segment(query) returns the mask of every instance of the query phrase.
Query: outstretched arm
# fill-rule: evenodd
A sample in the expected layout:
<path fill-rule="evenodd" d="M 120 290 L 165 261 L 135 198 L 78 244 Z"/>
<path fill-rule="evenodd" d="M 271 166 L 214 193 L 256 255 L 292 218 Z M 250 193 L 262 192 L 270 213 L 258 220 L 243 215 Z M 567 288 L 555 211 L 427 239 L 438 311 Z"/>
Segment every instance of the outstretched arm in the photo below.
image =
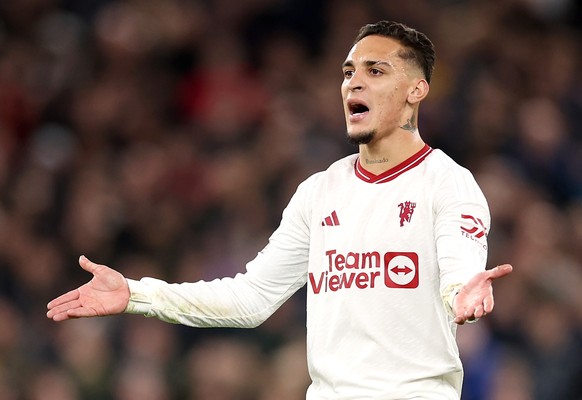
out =
<path fill-rule="evenodd" d="M 122 313 L 127 306 L 130 297 L 130 293 L 127 282 L 122 274 L 104 265 L 96 264 L 87 259 L 84 255 L 79 258 L 79 265 L 85 270 L 93 274 L 93 278 L 87 283 L 52 300 L 47 306 L 48 309 L 47 316 L 55 321 L 61 321 L 74 318 L 102 316 L 118 314 Z"/>
<path fill-rule="evenodd" d="M 508 264 L 503 264 L 492 269 L 481 272 L 476 275 L 464 285 L 460 289 L 453 302 L 453 310 L 455 317 L 454 322 L 461 325 L 468 321 L 473 321 L 484 316 L 492 311 L 494 306 L 494 301 L 492 284 L 494 280 L 507 275 L 512 272 L 512 266 Z"/>

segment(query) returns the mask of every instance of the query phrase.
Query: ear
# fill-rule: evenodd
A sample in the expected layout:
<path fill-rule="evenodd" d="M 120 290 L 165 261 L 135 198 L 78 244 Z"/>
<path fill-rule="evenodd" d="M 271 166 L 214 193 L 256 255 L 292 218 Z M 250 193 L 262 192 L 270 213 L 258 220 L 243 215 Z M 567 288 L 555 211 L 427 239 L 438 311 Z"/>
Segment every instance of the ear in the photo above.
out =
<path fill-rule="evenodd" d="M 416 81 L 416 85 L 411 87 L 411 90 L 408 95 L 407 100 L 410 104 L 417 104 L 421 102 L 428 95 L 429 91 L 429 86 L 428 82 L 424 79 L 419 79 Z"/>

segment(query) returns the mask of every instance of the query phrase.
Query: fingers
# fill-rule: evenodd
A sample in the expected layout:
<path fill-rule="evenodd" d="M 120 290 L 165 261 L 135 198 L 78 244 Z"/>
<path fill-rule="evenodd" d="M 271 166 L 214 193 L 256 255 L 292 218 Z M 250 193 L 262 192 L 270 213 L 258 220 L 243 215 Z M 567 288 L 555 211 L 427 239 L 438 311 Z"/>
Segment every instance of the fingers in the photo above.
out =
<path fill-rule="evenodd" d="M 61 305 L 75 300 L 79 298 L 80 294 L 78 289 L 74 289 L 54 299 L 47 304 L 47 308 L 50 310 Z M 84 256 L 79 257 L 79 263 L 82 268 L 89 272 L 93 273 L 96 269 L 97 265 L 89 260 Z"/>
<path fill-rule="evenodd" d="M 456 316 L 454 320 L 455 323 L 459 325 L 463 325 L 468 319 L 467 317 L 463 315 L 464 316 Z"/>
<path fill-rule="evenodd" d="M 83 285 L 82 287 L 72 290 L 54 299 L 47 304 L 47 317 L 52 319 L 55 321 L 61 321 L 72 318 L 77 318 L 87 316 L 92 316 L 96 315 L 96 311 L 92 308 L 87 308 L 82 305 L 80 298 L 81 298 L 81 294 L 80 290 L 83 290 Z M 84 256 L 79 257 L 79 263 L 82 268 L 95 276 L 100 271 L 105 271 L 104 266 L 94 263 Z"/>
<path fill-rule="evenodd" d="M 76 300 L 79 298 L 79 293 L 78 289 L 74 289 L 54 299 L 47 304 L 47 309 L 51 310 L 66 303 Z"/>
<path fill-rule="evenodd" d="M 473 322 L 489 314 L 493 309 L 493 294 L 488 294 L 481 298 L 479 296 L 475 298 L 467 297 L 456 299 L 460 302 L 456 302 L 457 308 L 455 308 L 455 317 L 454 321 L 458 324 L 463 324 L 466 322 Z"/>
<path fill-rule="evenodd" d="M 92 317 L 97 315 L 96 311 L 92 308 L 83 306 L 82 302 L 78 299 L 60 305 L 55 307 L 51 309 L 47 312 L 47 317 L 52 319 L 57 322 L 62 321 L 69 319 L 87 317 Z"/>
<path fill-rule="evenodd" d="M 474 322 L 479 319 L 487 315 L 487 314 L 484 310 L 483 306 L 478 306 L 473 310 L 475 311 L 467 311 L 459 315 L 458 315 L 454 318 L 454 322 L 458 324 L 458 325 L 462 325 L 466 322 Z"/>
<path fill-rule="evenodd" d="M 486 315 L 486 313 L 483 305 L 478 305 L 475 309 L 473 316 L 476 320 L 477 319 L 481 318 Z"/>
<path fill-rule="evenodd" d="M 58 322 L 63 321 L 71 318 L 69 316 L 66 312 L 64 313 L 55 314 L 55 315 L 51 317 L 53 321 Z"/>
<path fill-rule="evenodd" d="M 80 306 L 73 308 L 69 308 L 61 312 L 56 313 L 52 318 L 55 322 L 65 321 L 64 320 L 95 316 L 94 310 L 85 308 Z"/>
<path fill-rule="evenodd" d="M 490 313 L 493 311 L 494 305 L 494 300 L 493 296 L 487 296 L 483 301 L 483 308 L 485 313 Z"/>
<path fill-rule="evenodd" d="M 82 268 L 88 272 L 94 274 L 94 273 L 99 265 L 89 260 L 86 256 L 83 255 L 79 257 L 79 263 Z"/>
<path fill-rule="evenodd" d="M 77 297 L 71 300 L 57 305 L 52 302 L 48 304 L 49 310 L 47 313 L 47 317 L 56 321 L 62 321 L 68 319 L 72 316 L 71 311 L 82 307 L 81 303 Z"/>
<path fill-rule="evenodd" d="M 492 279 L 497 279 L 505 276 L 512 272 L 513 268 L 510 264 L 504 264 L 496 267 L 488 271 L 489 273 L 489 278 Z"/>

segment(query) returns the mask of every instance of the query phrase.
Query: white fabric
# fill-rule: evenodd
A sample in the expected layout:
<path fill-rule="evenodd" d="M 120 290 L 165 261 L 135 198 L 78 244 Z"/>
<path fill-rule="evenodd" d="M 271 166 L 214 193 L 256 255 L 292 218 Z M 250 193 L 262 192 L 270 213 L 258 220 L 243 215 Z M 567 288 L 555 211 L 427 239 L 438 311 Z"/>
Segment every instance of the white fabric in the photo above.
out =
<path fill-rule="evenodd" d="M 128 280 L 132 296 L 126 312 L 153 316 L 169 322 L 201 327 L 253 327 L 260 324 L 297 290 L 307 283 L 307 338 L 309 371 L 313 381 L 307 393 L 307 399 L 459 399 L 462 380 L 462 368 L 455 340 L 455 326 L 451 312 L 452 292 L 476 273 L 485 269 L 487 253 L 486 235 L 490 222 L 487 204 L 472 175 L 439 150 L 427 147 L 397 167 L 377 177 L 362 169 L 355 154 L 339 160 L 323 172 L 317 173 L 301 184 L 284 212 L 280 227 L 274 232 L 267 246 L 247 267 L 246 273 L 210 282 L 171 284 L 150 278 L 139 281 Z"/>

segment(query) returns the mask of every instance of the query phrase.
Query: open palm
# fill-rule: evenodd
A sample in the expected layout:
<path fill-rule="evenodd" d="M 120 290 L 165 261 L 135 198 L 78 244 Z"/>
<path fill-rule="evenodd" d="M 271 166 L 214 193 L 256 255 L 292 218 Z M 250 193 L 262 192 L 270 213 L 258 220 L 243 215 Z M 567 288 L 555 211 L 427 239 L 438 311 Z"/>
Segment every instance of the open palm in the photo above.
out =
<path fill-rule="evenodd" d="M 61 321 L 73 318 L 90 317 L 112 315 L 122 313 L 125 309 L 128 303 L 130 294 L 126 279 L 122 274 L 104 265 L 96 264 L 92 262 L 82 255 L 78 261 L 82 268 L 93 274 L 93 278 L 87 283 L 56 298 L 47 304 L 48 310 L 47 317 L 57 321 Z"/>
<path fill-rule="evenodd" d="M 512 266 L 508 264 L 503 264 L 492 269 L 481 272 L 476 275 L 464 285 L 461 288 L 454 300 L 453 309 L 455 316 L 455 322 L 461 325 L 468 321 L 473 321 L 484 316 L 493 310 L 494 304 L 493 291 L 492 284 L 494 280 L 507 275 L 512 272 Z"/>

